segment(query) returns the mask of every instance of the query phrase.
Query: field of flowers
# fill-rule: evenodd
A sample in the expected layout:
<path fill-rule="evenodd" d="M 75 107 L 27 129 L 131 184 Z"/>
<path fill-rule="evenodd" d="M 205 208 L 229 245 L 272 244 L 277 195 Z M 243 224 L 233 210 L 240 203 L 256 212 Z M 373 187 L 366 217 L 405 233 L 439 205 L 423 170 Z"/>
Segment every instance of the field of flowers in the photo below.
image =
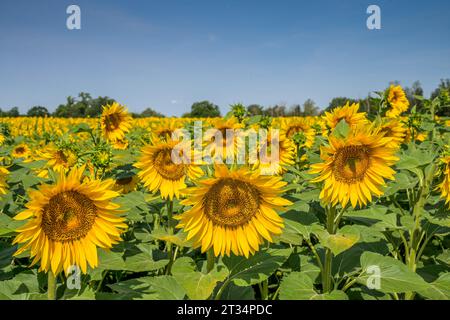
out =
<path fill-rule="evenodd" d="M 400 86 L 391 86 L 374 99 L 379 107 L 377 117 L 368 116 L 355 104 L 348 103 L 316 117 L 285 117 L 249 116 L 238 104 L 223 118 L 132 118 L 124 107 L 117 103 L 105 106 L 100 119 L 36 118 L 31 117 L 0 118 L 0 299 L 236 299 L 240 300 L 331 299 L 450 299 L 450 120 L 434 115 L 450 104 L 446 96 L 424 101 L 426 113 L 419 113 L 409 104 Z M 201 159 L 197 161 L 173 162 L 173 151 L 181 145 L 189 150 L 195 143 L 194 132 L 199 129 L 202 133 L 201 152 L 213 155 L 226 154 L 234 163 L 213 163 L 196 151 L 182 153 L 183 159 Z M 251 161 L 245 154 L 243 164 L 238 161 L 237 146 L 271 154 L 271 129 L 277 129 L 279 162 Z M 225 135 L 226 131 L 266 129 L 268 133 L 253 149 L 244 135 Z M 209 134 L 212 127 L 224 136 L 218 145 L 215 135 Z M 189 138 L 172 136 L 176 129 L 184 129 Z"/>

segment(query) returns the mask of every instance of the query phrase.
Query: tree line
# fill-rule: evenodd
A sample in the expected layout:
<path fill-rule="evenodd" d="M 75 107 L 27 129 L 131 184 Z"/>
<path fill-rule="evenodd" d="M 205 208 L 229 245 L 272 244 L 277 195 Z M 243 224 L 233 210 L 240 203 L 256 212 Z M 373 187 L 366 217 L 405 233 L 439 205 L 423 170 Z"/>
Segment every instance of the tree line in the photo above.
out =
<path fill-rule="evenodd" d="M 349 97 L 336 97 L 331 100 L 327 107 L 321 110 L 312 99 L 307 99 L 302 105 L 296 104 L 288 106 L 282 104 L 271 106 L 264 106 L 257 104 L 251 104 L 245 107 L 248 115 L 264 115 L 273 117 L 286 116 L 314 116 L 339 106 L 344 105 L 347 101 L 351 103 L 360 103 L 360 110 L 372 115 L 377 113 L 377 104 L 369 95 L 363 99 L 357 99 Z M 25 116 L 36 117 L 55 116 L 53 117 L 73 118 L 98 117 L 102 112 L 102 106 L 115 102 L 115 100 L 107 96 L 94 98 L 88 93 L 82 92 L 76 97 L 67 97 L 66 102 L 57 106 L 54 112 L 49 112 L 47 108 L 43 106 L 34 106 L 28 110 Z M 182 117 L 194 118 L 209 117 L 221 117 L 219 106 L 207 100 L 193 103 L 190 112 L 184 113 Z M 420 82 L 416 81 L 409 87 L 404 87 L 405 92 L 410 102 L 411 106 L 416 106 L 416 110 L 420 112 L 428 106 L 418 97 L 423 96 L 424 92 Z M 441 81 L 436 89 L 431 92 L 430 100 L 440 96 L 450 96 L 450 79 L 441 80 Z M 158 112 L 151 108 L 147 108 L 139 113 L 132 113 L 133 117 L 137 118 L 142 117 L 166 117 L 162 113 Z M 0 110 L 0 117 L 15 117 L 22 116 L 19 111 L 19 107 L 14 107 L 7 111 Z M 450 116 L 450 109 L 448 106 L 438 112 L 437 115 L 444 116 Z"/>

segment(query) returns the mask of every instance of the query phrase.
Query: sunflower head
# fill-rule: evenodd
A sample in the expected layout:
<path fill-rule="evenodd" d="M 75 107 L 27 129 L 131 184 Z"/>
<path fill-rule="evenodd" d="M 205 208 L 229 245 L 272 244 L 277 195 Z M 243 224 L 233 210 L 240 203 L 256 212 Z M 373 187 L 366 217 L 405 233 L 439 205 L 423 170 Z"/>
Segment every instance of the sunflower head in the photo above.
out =
<path fill-rule="evenodd" d="M 172 138 L 172 134 L 178 129 L 180 129 L 183 127 L 183 123 L 179 120 L 175 118 L 168 118 L 164 119 L 159 119 L 159 121 L 155 121 L 151 126 L 152 136 L 153 134 L 153 139 L 160 140 L 169 140 Z"/>
<path fill-rule="evenodd" d="M 353 207 L 366 205 L 367 203 L 372 201 L 372 195 L 381 196 L 383 193 L 382 188 L 385 184 L 384 178 L 393 180 L 395 172 L 391 167 L 398 159 L 394 154 L 397 149 L 389 147 L 392 138 L 384 137 L 378 128 L 371 126 L 358 126 L 352 128 L 346 137 L 329 136 L 329 145 L 321 148 L 321 158 L 323 162 L 311 165 L 311 173 L 320 175 L 312 180 L 312 182 L 323 182 L 322 190 L 319 197 L 326 203 L 334 206 L 339 202 L 344 208 L 349 201 Z"/>
<path fill-rule="evenodd" d="M 63 148 L 57 147 L 53 145 L 48 145 L 44 150 L 44 151 L 39 153 L 38 158 L 40 159 L 47 160 L 48 166 L 57 172 L 60 171 L 67 171 L 77 163 L 78 159 L 77 155 L 74 151 L 67 148 Z"/>
<path fill-rule="evenodd" d="M 196 179 L 204 174 L 200 167 L 192 163 L 191 141 L 182 142 L 174 140 L 163 141 L 161 140 L 152 145 L 147 145 L 142 148 L 142 153 L 140 159 L 134 166 L 140 170 L 138 176 L 146 187 L 151 191 L 160 191 L 162 197 L 173 199 L 174 196 L 178 198 L 180 194 L 179 191 L 186 187 L 185 180 L 187 176 L 191 179 Z M 173 159 L 174 154 L 177 159 Z"/>
<path fill-rule="evenodd" d="M 132 126 L 132 117 L 128 113 L 125 107 L 115 102 L 110 105 L 103 106 L 103 111 L 101 117 L 101 126 L 103 134 L 108 141 L 115 141 L 118 139 L 125 139 L 125 133 L 129 132 Z"/>
<path fill-rule="evenodd" d="M 394 86 L 396 85 L 391 85 L 387 92 L 387 99 L 390 109 L 386 112 L 386 116 L 390 118 L 395 118 L 402 114 L 403 112 L 407 111 L 409 106 L 409 102 L 407 98 L 405 93 L 400 85 Z"/>
<path fill-rule="evenodd" d="M 183 192 L 188 196 L 181 204 L 193 206 L 190 210 L 176 217 L 180 222 L 177 227 L 188 233 L 187 239 L 194 239 L 194 247 L 201 247 L 202 253 L 213 247 L 215 255 L 230 255 L 231 252 L 237 255 L 249 256 L 259 250 L 260 245 L 266 240 L 272 242 L 272 236 L 281 234 L 284 225 L 282 219 L 275 210 L 283 210 L 283 207 L 292 204 L 287 200 L 281 198 L 282 188 L 287 184 L 278 177 L 259 176 L 256 172 L 251 172 L 246 168 L 230 171 L 223 165 L 216 165 L 214 177 L 198 182 L 196 187 L 188 188 Z"/>
<path fill-rule="evenodd" d="M 340 121 L 343 120 L 351 127 L 358 125 L 364 124 L 368 123 L 364 112 L 359 113 L 359 103 L 352 103 L 351 106 L 348 101 L 344 106 L 335 108 L 329 112 L 325 112 L 324 119 L 326 122 L 327 127 L 331 130 L 335 128 Z"/>
<path fill-rule="evenodd" d="M 0 167 L 0 195 L 5 194 L 6 194 L 7 186 L 6 178 L 9 172 L 7 169 L 1 166 Z"/>
<path fill-rule="evenodd" d="M 303 117 L 294 117 L 290 118 L 282 118 L 280 125 L 280 136 L 284 136 L 289 139 L 293 140 L 300 135 L 302 136 L 302 143 L 297 146 L 302 147 L 311 148 L 314 142 L 316 133 L 313 127 L 312 128 L 312 123 L 310 119 Z"/>
<path fill-rule="evenodd" d="M 117 150 L 126 150 L 128 147 L 129 143 L 127 139 L 118 139 L 112 142 L 112 147 Z"/>
<path fill-rule="evenodd" d="M 406 135 L 408 130 L 403 124 L 402 122 L 396 119 L 391 119 L 387 118 L 389 119 L 384 119 L 380 129 L 381 133 L 384 133 L 384 137 L 392 138 L 391 142 L 386 147 L 393 148 L 399 148 L 401 144 L 405 141 Z"/>
<path fill-rule="evenodd" d="M 88 179 L 82 179 L 84 168 L 75 168 L 66 175 L 61 172 L 59 178 L 55 184 L 42 184 L 39 189 L 29 192 L 30 199 L 24 211 L 15 216 L 15 220 L 29 220 L 26 224 L 17 230 L 18 234 L 12 243 L 23 244 L 14 255 L 18 255 L 25 251 L 30 250 L 30 255 L 33 259 L 32 266 L 40 260 L 40 271 L 48 272 L 50 269 L 55 275 L 63 270 L 67 272 L 70 266 L 75 265 L 79 266 L 83 273 L 87 273 L 87 265 L 94 269 L 98 264 L 97 247 L 108 249 L 114 244 L 121 240 L 120 235 L 127 227 L 119 213 L 119 206 L 110 201 L 119 194 L 111 190 L 114 183 L 113 180 L 100 181 Z"/>
<path fill-rule="evenodd" d="M 449 206 L 450 208 L 450 156 L 445 156 L 441 159 L 442 169 L 442 178 L 443 176 L 442 182 L 438 185 L 437 189 L 441 191 L 441 196 Z"/>
<path fill-rule="evenodd" d="M 24 143 L 23 143 L 14 147 L 12 151 L 12 156 L 16 158 L 27 158 L 29 157 L 31 152 L 30 151 L 29 147 Z"/>
<path fill-rule="evenodd" d="M 237 154 L 237 151 L 242 147 L 245 142 L 244 136 L 244 132 L 240 130 L 244 127 L 242 123 L 239 123 L 238 119 L 234 117 L 227 119 L 210 119 L 211 128 L 204 133 L 204 142 L 205 146 L 204 151 L 205 156 L 209 156 L 220 157 L 224 159 L 230 156 L 234 158 Z M 219 136 L 221 139 L 221 145 L 218 139 Z"/>
<path fill-rule="evenodd" d="M 278 175 L 286 172 L 286 167 L 295 164 L 296 146 L 292 140 L 287 138 L 285 135 L 280 134 L 277 139 L 273 139 L 269 133 L 264 142 L 259 144 L 258 147 L 259 157 L 253 166 L 253 170 L 258 169 L 261 175 Z M 272 148 L 277 148 L 277 150 L 272 150 Z"/>
<path fill-rule="evenodd" d="M 0 133 L 0 145 L 1 147 L 4 143 L 6 139 L 5 139 L 4 135 Z"/>
<path fill-rule="evenodd" d="M 138 185 L 139 179 L 137 175 L 133 175 L 133 176 L 120 177 L 115 179 L 114 190 L 123 194 L 125 194 L 130 192 L 136 189 L 137 185 Z"/>

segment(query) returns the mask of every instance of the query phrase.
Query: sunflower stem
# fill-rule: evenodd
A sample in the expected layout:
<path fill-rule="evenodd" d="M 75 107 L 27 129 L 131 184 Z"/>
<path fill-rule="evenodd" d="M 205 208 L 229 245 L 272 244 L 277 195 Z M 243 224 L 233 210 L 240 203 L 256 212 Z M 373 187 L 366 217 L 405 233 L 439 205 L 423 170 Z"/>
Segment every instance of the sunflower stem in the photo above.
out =
<path fill-rule="evenodd" d="M 326 247 L 325 255 L 324 268 L 322 273 L 322 277 L 323 293 L 327 293 L 332 291 L 332 261 L 333 255 L 330 249 Z M 327 230 L 329 234 L 334 234 L 336 230 L 335 229 L 335 222 L 336 208 L 330 205 L 326 207 L 327 225 Z"/>
<path fill-rule="evenodd" d="M 47 294 L 48 296 L 48 300 L 56 300 L 56 279 L 54 273 L 50 270 L 48 273 L 48 290 Z"/>
<path fill-rule="evenodd" d="M 215 259 L 214 253 L 212 248 L 210 248 L 206 253 L 207 258 L 207 262 L 206 269 L 207 273 L 211 272 L 214 269 Z"/>
<path fill-rule="evenodd" d="M 167 226 L 169 235 L 173 235 L 173 229 L 171 223 L 173 211 L 173 200 L 168 200 L 167 203 L 167 208 L 168 224 Z M 174 261 L 173 249 L 172 244 L 171 242 L 167 241 L 166 245 L 169 258 L 169 262 L 167 266 L 166 273 L 167 275 L 171 273 L 171 268 Z"/>
<path fill-rule="evenodd" d="M 418 257 L 419 259 L 418 250 L 421 254 L 420 246 L 424 235 L 420 224 L 422 211 L 426 203 L 426 200 L 431 191 L 434 174 L 436 170 L 436 165 L 432 163 L 429 171 L 421 183 L 418 193 L 417 200 L 413 207 L 414 227 L 409 231 L 410 235 L 409 250 L 409 254 L 406 258 L 407 265 L 411 271 L 415 272 L 417 267 Z M 406 292 L 405 295 L 405 299 L 410 300 L 414 299 L 415 293 L 413 292 Z"/>
<path fill-rule="evenodd" d="M 264 300 L 268 300 L 268 296 L 269 292 L 268 287 L 268 281 L 267 279 L 263 281 L 261 285 L 261 299 Z"/>

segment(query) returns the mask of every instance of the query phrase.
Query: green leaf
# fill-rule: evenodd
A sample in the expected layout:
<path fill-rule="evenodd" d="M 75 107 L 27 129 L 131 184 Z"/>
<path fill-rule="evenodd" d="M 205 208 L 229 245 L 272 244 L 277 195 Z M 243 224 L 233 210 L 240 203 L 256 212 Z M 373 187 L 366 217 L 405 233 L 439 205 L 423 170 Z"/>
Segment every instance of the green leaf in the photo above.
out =
<path fill-rule="evenodd" d="M 283 214 L 282 213 L 286 227 L 291 229 L 301 235 L 306 239 L 310 238 L 312 233 L 320 232 L 325 229 L 319 224 L 319 221 L 315 215 L 311 213 L 294 211 L 289 211 Z"/>
<path fill-rule="evenodd" d="M 184 290 L 172 276 L 160 276 L 156 277 L 143 277 L 124 281 L 108 285 L 113 290 L 119 294 L 113 295 L 107 294 L 97 294 L 97 299 L 133 299 L 138 300 L 142 299 L 149 300 L 183 300 L 186 294 Z"/>
<path fill-rule="evenodd" d="M 285 227 L 281 235 L 273 237 L 275 242 L 279 242 L 278 241 L 293 245 L 301 245 L 303 241 L 303 239 L 302 235 L 297 232 L 291 225 L 286 223 Z"/>
<path fill-rule="evenodd" d="M 417 292 L 421 295 L 427 298 L 435 300 L 450 300 L 450 272 L 442 274 L 438 279 L 437 278 L 434 282 L 430 283 L 430 288 Z"/>
<path fill-rule="evenodd" d="M 0 300 L 20 300 L 31 299 L 33 294 L 39 294 L 39 284 L 37 275 L 35 271 L 24 271 L 16 275 L 13 279 L 4 281 L 0 281 Z"/>
<path fill-rule="evenodd" d="M 313 282 L 310 277 L 300 272 L 291 272 L 288 276 L 284 277 L 280 285 L 280 300 L 347 300 L 348 298 L 346 294 L 342 291 L 335 290 L 330 293 L 320 294 L 315 291 Z"/>
<path fill-rule="evenodd" d="M 332 251 L 335 256 L 342 252 L 350 248 L 357 243 L 360 238 L 359 230 L 350 226 L 345 226 L 335 234 L 330 234 L 326 231 L 319 233 L 319 238 L 320 242 L 323 246 L 328 248 Z"/>
<path fill-rule="evenodd" d="M 77 133 L 88 132 L 92 132 L 92 130 L 90 126 L 86 123 L 81 123 L 72 127 L 70 131 L 68 132 L 76 134 Z"/>
<path fill-rule="evenodd" d="M 204 300 L 210 297 L 218 282 L 224 281 L 228 274 L 228 270 L 222 265 L 215 265 L 215 268 L 208 273 L 200 272 L 196 270 L 196 265 L 193 259 L 188 257 L 181 257 L 175 261 L 172 267 L 172 274 L 177 281 L 184 289 L 188 297 L 193 300 Z"/>
<path fill-rule="evenodd" d="M 0 237 L 10 237 L 16 234 L 15 230 L 21 226 L 24 225 L 25 221 L 18 221 L 14 220 L 5 214 L 0 214 Z"/>
<path fill-rule="evenodd" d="M 106 270 L 123 270 L 125 264 L 123 259 L 122 256 L 123 253 L 112 251 L 107 251 L 100 249 L 98 251 L 99 265 L 99 269 Z"/>
<path fill-rule="evenodd" d="M 127 243 L 129 244 L 121 244 L 127 248 L 120 252 L 120 246 L 115 247 L 112 251 L 99 250 L 99 268 L 103 270 L 117 270 L 137 272 L 152 271 L 162 268 L 168 264 L 167 254 L 162 252 L 153 245 L 149 244 L 142 244 L 136 245 Z"/>
<path fill-rule="evenodd" d="M 183 232 L 179 232 L 175 234 L 171 234 L 169 233 L 164 229 L 160 229 L 153 231 L 150 236 L 154 239 L 155 239 L 171 243 L 176 245 L 180 247 L 191 247 L 193 242 L 192 240 L 186 240 L 187 234 L 188 233 Z"/>
<path fill-rule="evenodd" d="M 331 134 L 339 138 L 345 138 L 347 137 L 350 130 L 350 126 L 348 124 L 345 120 L 346 119 L 342 119 L 336 126 Z"/>
<path fill-rule="evenodd" d="M 395 180 L 387 182 L 387 187 L 385 190 L 384 196 L 390 196 L 396 194 L 398 191 L 413 188 L 417 183 L 417 178 L 412 178 L 410 174 L 409 175 L 407 171 L 403 172 L 397 172 L 395 175 Z"/>
<path fill-rule="evenodd" d="M 260 115 L 255 115 L 257 116 L 253 116 L 248 119 L 247 123 L 248 125 L 252 125 L 260 122 L 262 118 L 262 116 Z"/>
<path fill-rule="evenodd" d="M 156 270 L 162 268 L 168 264 L 169 260 L 166 254 L 162 252 L 153 245 L 147 244 L 140 244 L 135 247 L 126 250 L 124 256 L 124 266 L 123 270 L 135 272 L 140 272 Z"/>
<path fill-rule="evenodd" d="M 255 300 L 255 293 L 252 287 L 243 287 L 237 286 L 233 283 L 230 283 L 223 291 L 220 297 L 221 300 Z"/>
<path fill-rule="evenodd" d="M 400 160 L 396 164 L 397 169 L 406 169 L 410 170 L 419 167 L 424 166 L 432 162 L 435 157 L 434 153 L 427 150 L 423 150 L 416 148 L 411 148 L 407 150 L 407 151 L 400 155 Z"/>
<path fill-rule="evenodd" d="M 319 199 L 320 191 L 318 188 L 312 190 L 303 192 L 293 195 L 296 198 L 307 202 L 316 201 Z"/>
<path fill-rule="evenodd" d="M 302 273 L 298 272 L 293 272 L 283 278 L 280 285 L 280 295 L 279 293 L 280 300 L 308 300 L 314 296 L 318 294 L 314 289 L 314 284 L 310 277 Z"/>
<path fill-rule="evenodd" d="M 261 282 L 265 280 L 277 270 L 288 258 L 292 251 L 289 247 L 288 249 L 269 249 L 265 251 L 260 251 L 256 253 L 248 258 L 238 256 L 224 257 L 223 261 L 230 272 L 229 279 L 239 286 L 250 286 Z"/>
<path fill-rule="evenodd" d="M 75 289 L 73 290 L 66 289 L 63 299 L 66 300 L 95 300 L 96 298 L 95 291 L 91 288 L 87 286 L 86 286 L 79 291 Z"/>
<path fill-rule="evenodd" d="M 373 206 L 373 207 L 361 210 L 349 211 L 345 212 L 345 217 L 349 218 L 352 220 L 361 222 L 368 225 L 373 225 L 373 222 L 377 220 L 383 222 L 376 225 L 377 229 L 385 230 L 386 228 L 391 229 L 398 229 L 397 222 L 397 214 L 393 213 L 387 213 L 388 208 L 384 206 Z"/>
<path fill-rule="evenodd" d="M 149 210 L 147 202 L 143 193 L 138 191 L 133 191 L 121 197 L 116 199 L 115 202 L 121 206 L 121 209 L 127 211 L 127 220 L 134 222 L 139 222 L 144 220 L 144 216 L 147 214 Z"/>
<path fill-rule="evenodd" d="M 10 265 L 13 259 L 13 256 L 12 256 L 17 249 L 17 245 L 12 245 L 8 243 L 2 242 L 0 242 L 0 268 L 2 268 Z"/>
<path fill-rule="evenodd" d="M 359 227 L 361 236 L 360 242 L 357 243 L 349 249 L 344 251 L 335 257 L 334 257 L 332 262 L 333 264 L 333 275 L 343 276 L 350 273 L 358 271 L 361 267 L 360 262 L 361 255 L 366 251 L 375 252 L 384 255 L 389 254 L 388 242 L 383 238 L 383 234 L 372 229 L 372 228 L 353 225 L 353 227 Z"/>
<path fill-rule="evenodd" d="M 363 272 L 357 279 L 358 283 L 367 286 L 370 282 L 376 284 L 378 277 L 380 286 L 376 290 L 386 293 L 399 293 L 415 291 L 415 292 L 430 289 L 429 284 L 425 282 L 423 278 L 416 273 L 412 271 L 404 264 L 400 261 L 390 257 L 383 256 L 379 254 L 370 252 L 366 252 L 361 255 L 360 261 Z M 379 270 L 379 274 L 376 274 L 375 270 Z"/>

